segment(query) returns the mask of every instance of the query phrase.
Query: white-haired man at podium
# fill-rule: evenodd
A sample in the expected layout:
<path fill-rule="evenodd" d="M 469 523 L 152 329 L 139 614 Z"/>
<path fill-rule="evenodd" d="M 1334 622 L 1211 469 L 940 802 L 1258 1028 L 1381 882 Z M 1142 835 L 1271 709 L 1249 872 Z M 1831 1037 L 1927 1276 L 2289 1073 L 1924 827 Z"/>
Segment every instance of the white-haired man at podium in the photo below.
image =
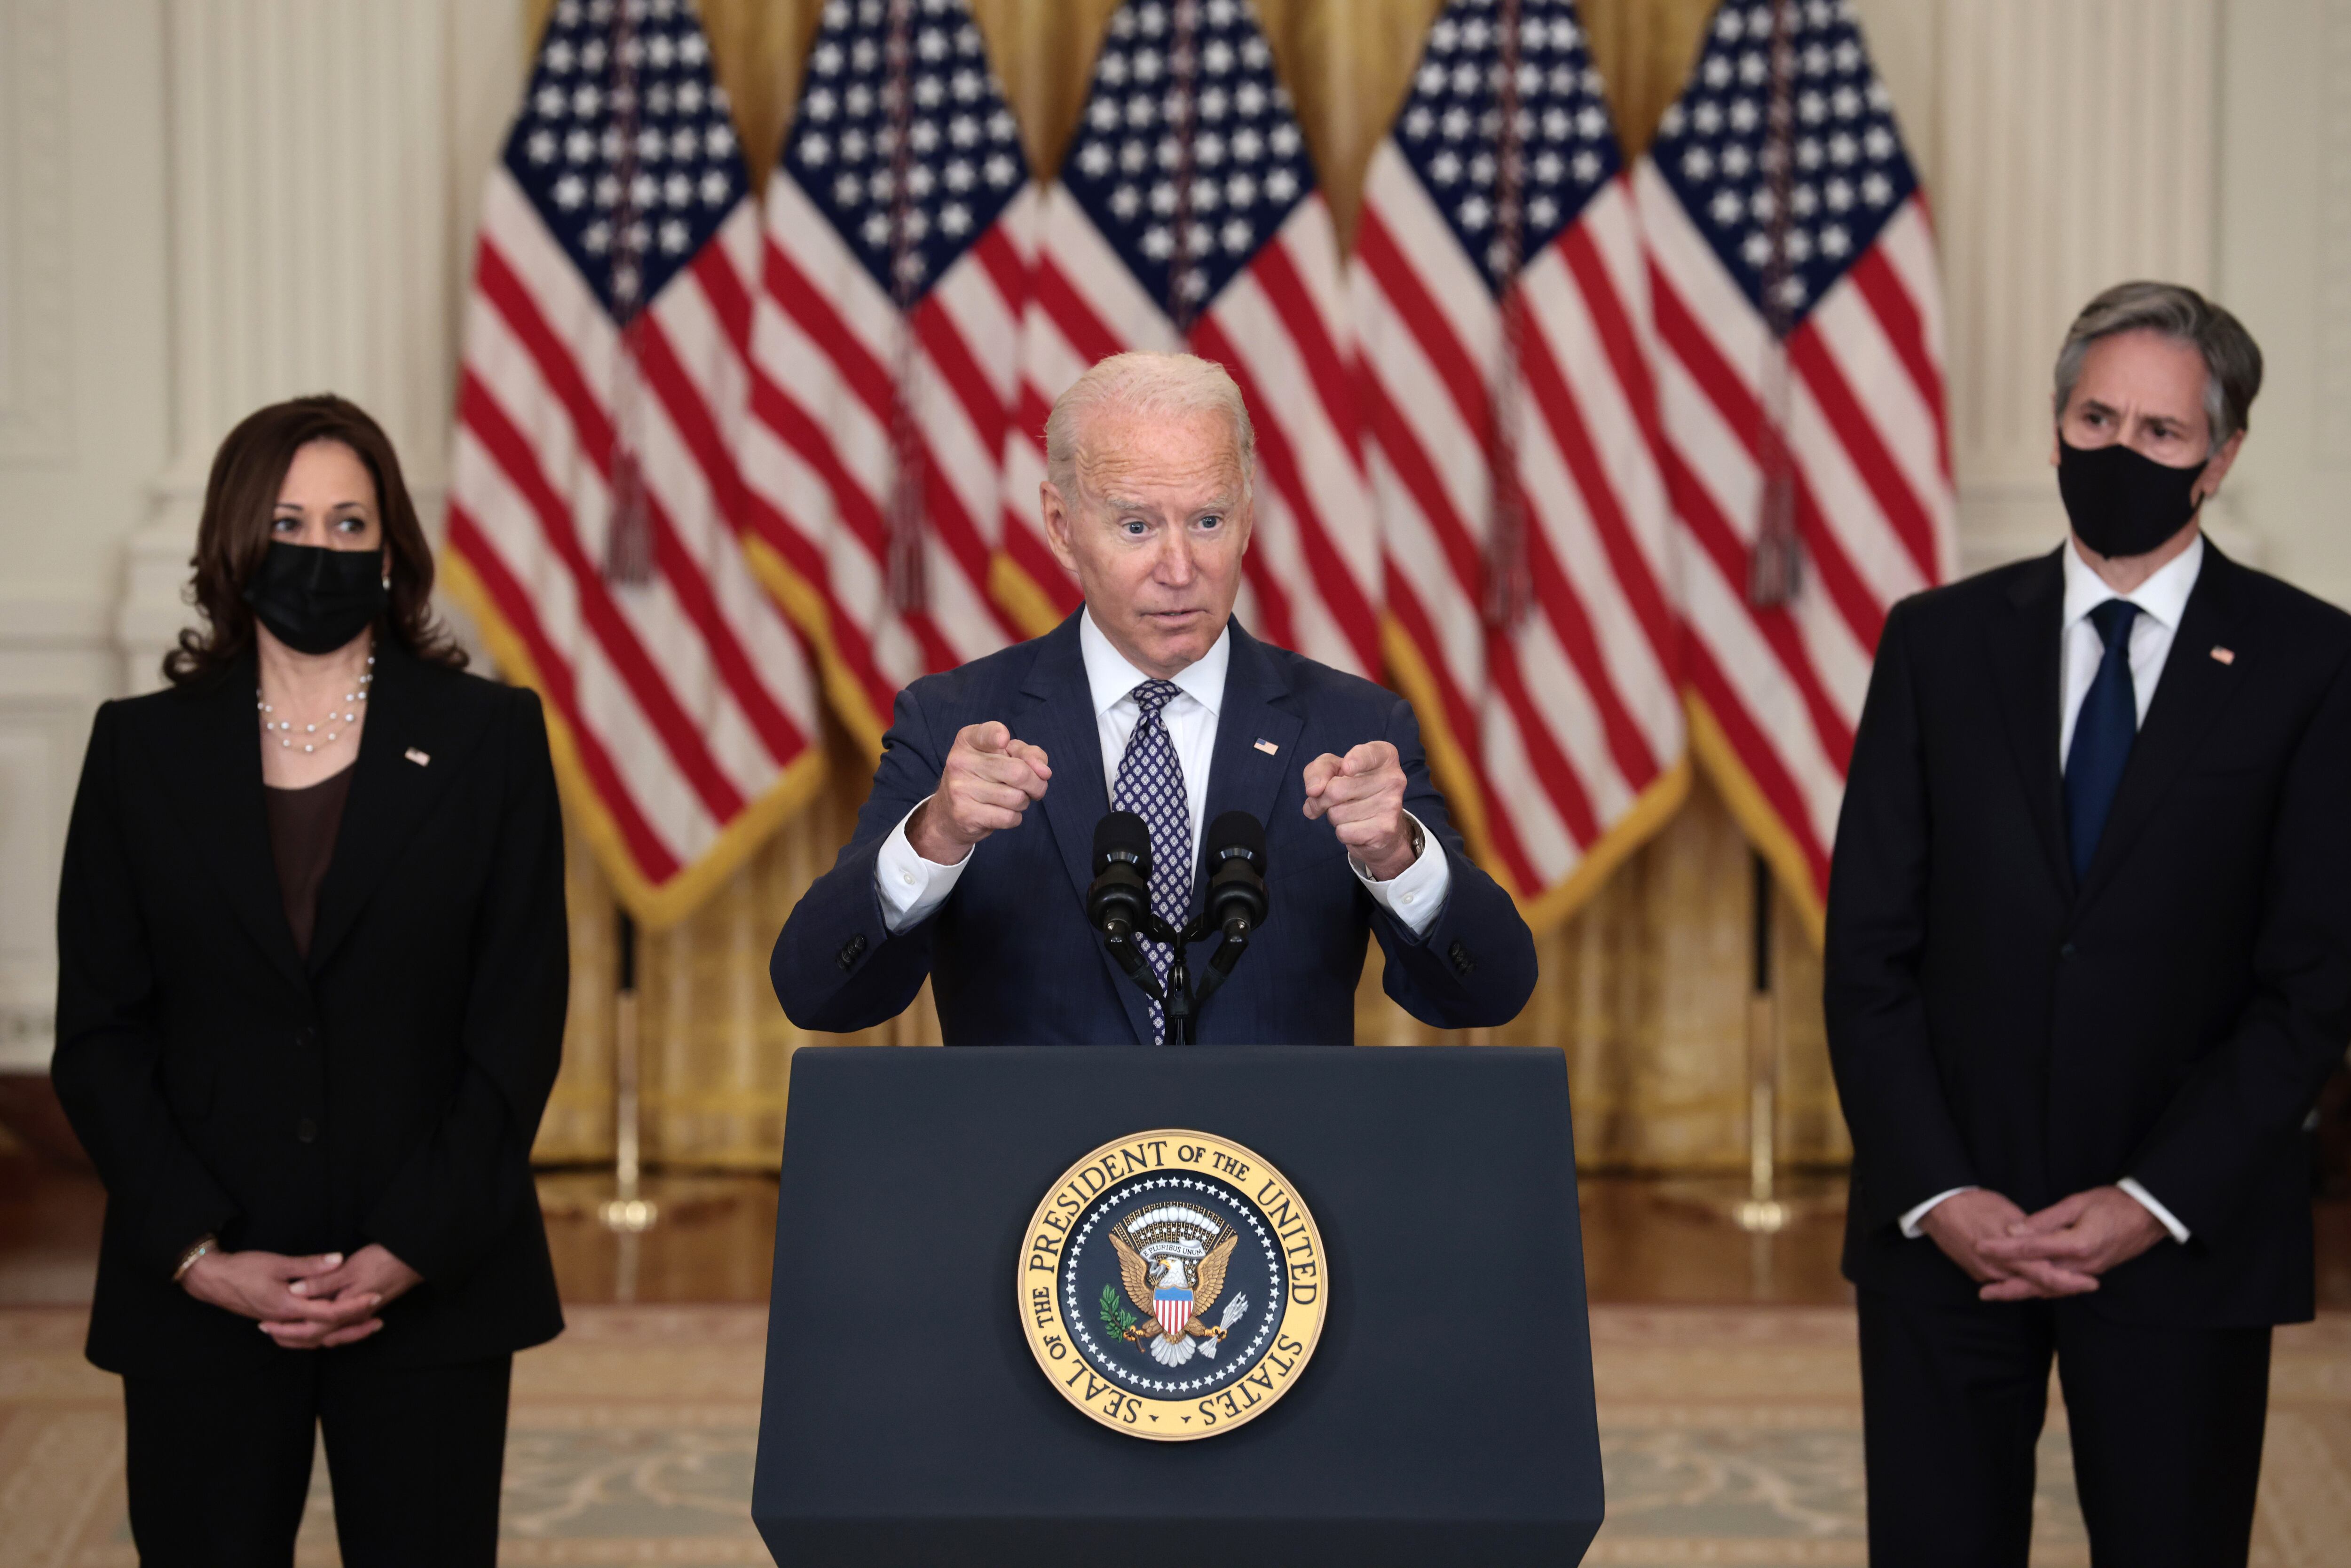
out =
<path fill-rule="evenodd" d="M 802 1028 L 853 1031 L 895 1017 L 931 977 L 946 1044 L 1167 1044 L 1167 1011 L 1123 973 L 1086 916 L 1096 826 L 1115 809 L 1148 825 L 1152 907 L 1177 926 L 1203 907 L 1202 828 L 1236 810 L 1263 822 L 1270 912 L 1230 979 L 1200 1010 L 1199 1043 L 1353 1043 L 1354 993 L 1370 938 L 1382 945 L 1386 992 L 1418 1019 L 1439 1027 L 1496 1026 L 1520 1011 L 1537 977 L 1531 936 L 1508 894 L 1470 861 L 1430 778 L 1411 706 L 1393 692 L 1253 638 L 1232 615 L 1252 523 L 1254 432 L 1239 390 L 1219 366 L 1183 353 L 1128 353 L 1103 360 L 1062 392 L 1048 422 L 1043 515 L 1051 549 L 1082 588 L 1085 604 L 1049 634 L 910 685 L 901 695 L 852 841 L 794 910 L 776 946 L 770 975 L 787 1014 Z M 1169 969 L 1169 946 L 1141 947 L 1160 979 Z"/>

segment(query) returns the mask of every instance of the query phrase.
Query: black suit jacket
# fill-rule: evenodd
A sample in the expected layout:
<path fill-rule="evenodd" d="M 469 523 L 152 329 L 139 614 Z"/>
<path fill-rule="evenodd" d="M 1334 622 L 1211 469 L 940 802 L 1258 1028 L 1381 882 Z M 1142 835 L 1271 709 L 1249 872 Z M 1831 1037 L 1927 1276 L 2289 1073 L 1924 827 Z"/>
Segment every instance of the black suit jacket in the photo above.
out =
<path fill-rule="evenodd" d="M 1097 726 L 1074 614 L 1050 634 L 912 684 L 901 693 L 874 781 L 850 844 L 795 908 L 775 947 L 770 974 L 787 1014 L 802 1028 L 851 1031 L 895 1017 L 931 975 L 946 1044 L 1149 1044 L 1147 1001 L 1111 958 L 1083 915 L 1094 828 L 1110 809 Z M 1349 1044 L 1368 932 L 1383 945 L 1385 991 L 1419 1019 L 1444 1028 L 1497 1025 L 1517 1015 L 1530 996 L 1537 973 L 1531 935 L 1508 895 L 1470 861 L 1430 779 L 1410 706 L 1395 693 L 1252 638 L 1235 622 L 1202 822 L 1238 809 L 1267 824 L 1270 914 L 1230 979 L 1200 1011 L 1199 1043 Z M 982 840 L 946 902 L 919 925 L 888 936 L 873 881 L 880 847 L 902 818 L 935 789 L 959 728 L 992 719 L 1045 749 L 1054 765 L 1051 785 L 1018 827 Z M 1383 737 L 1396 745 L 1407 777 L 1406 804 L 1451 862 L 1448 900 L 1425 937 L 1416 938 L 1363 890 L 1329 821 L 1304 819 L 1302 769 L 1312 758 Z M 1193 913 L 1205 906 L 1205 878 L 1195 873 Z M 1196 977 L 1212 946 L 1204 943 L 1191 956 Z"/>
<path fill-rule="evenodd" d="M 558 1064 L 569 985 L 560 818 L 537 696 L 422 663 L 385 643 L 308 960 L 298 957 L 286 920 L 266 828 L 252 658 L 200 691 L 168 691 L 100 706 L 71 820 L 59 897 L 56 1087 L 109 1192 L 89 1352 L 103 1368 L 162 1377 L 233 1372 L 287 1354 L 244 1319 L 190 1297 L 169 1279 L 180 1252 L 208 1231 L 229 1246 L 303 1254 L 381 1244 L 425 1276 L 368 1340 L 320 1354 L 420 1365 L 491 1356 L 553 1337 L 562 1322 L 527 1156 Z"/>
<path fill-rule="evenodd" d="M 2110 1271 L 2091 1303 L 2116 1320 L 2181 1325 L 2248 1325 L 2307 1319 L 2314 1310 L 2306 1113 L 2351 1037 L 2351 617 L 2273 579 L 2230 561 L 2210 544 L 2087 874 L 2075 885 L 2061 804 L 2059 663 L 2064 570 L 2056 554 L 2002 569 L 1903 601 L 1886 622 L 1852 759 L 1829 895 L 1825 998 L 1831 1054 L 1855 1149 L 1844 1268 L 1855 1283 L 1921 1300 L 1971 1300 L 1975 1287 L 1928 1239 L 1901 1239 L 1896 1217 L 1945 1188 L 1980 1184 L 2032 1210 L 2074 1192 L 2133 1176 L 2192 1231 Z"/>

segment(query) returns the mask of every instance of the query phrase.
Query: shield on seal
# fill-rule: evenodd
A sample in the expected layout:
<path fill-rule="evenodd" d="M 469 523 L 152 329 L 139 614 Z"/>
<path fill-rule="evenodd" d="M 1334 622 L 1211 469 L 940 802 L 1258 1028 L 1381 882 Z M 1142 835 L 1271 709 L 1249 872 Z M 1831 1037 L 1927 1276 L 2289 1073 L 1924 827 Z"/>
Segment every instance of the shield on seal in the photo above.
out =
<path fill-rule="evenodd" d="M 1162 1289 L 1155 1291 L 1154 1301 L 1155 1314 L 1166 1337 L 1172 1340 L 1181 1337 L 1192 1312 L 1193 1292 L 1188 1289 Z"/>

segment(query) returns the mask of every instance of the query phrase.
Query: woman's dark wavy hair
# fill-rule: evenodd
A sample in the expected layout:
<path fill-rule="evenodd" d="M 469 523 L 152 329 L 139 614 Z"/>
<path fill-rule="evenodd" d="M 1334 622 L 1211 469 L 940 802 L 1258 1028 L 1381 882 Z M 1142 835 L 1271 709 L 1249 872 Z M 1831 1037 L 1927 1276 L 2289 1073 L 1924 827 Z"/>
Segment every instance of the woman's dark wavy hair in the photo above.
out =
<path fill-rule="evenodd" d="M 329 393 L 275 403 L 249 414 L 225 437 L 212 465 L 193 558 L 193 598 L 206 624 L 183 630 L 178 645 L 163 661 L 163 674 L 183 689 L 208 682 L 241 659 L 255 643 L 254 615 L 241 595 L 269 548 L 275 505 L 294 455 L 303 446 L 320 440 L 339 442 L 352 451 L 373 476 L 383 538 L 391 551 L 390 606 L 375 628 L 424 662 L 462 669 L 467 657 L 431 611 L 434 565 L 392 444 L 378 423 L 356 404 Z"/>

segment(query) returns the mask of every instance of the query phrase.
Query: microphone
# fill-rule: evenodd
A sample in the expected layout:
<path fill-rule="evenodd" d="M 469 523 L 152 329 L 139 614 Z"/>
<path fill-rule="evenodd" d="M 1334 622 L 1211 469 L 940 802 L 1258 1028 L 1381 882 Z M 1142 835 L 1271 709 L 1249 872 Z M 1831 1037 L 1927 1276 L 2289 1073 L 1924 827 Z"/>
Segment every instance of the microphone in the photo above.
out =
<path fill-rule="evenodd" d="M 1148 827 L 1139 814 L 1114 810 L 1102 819 L 1095 829 L 1092 862 L 1094 877 L 1086 895 L 1088 922 L 1115 944 L 1125 944 L 1139 933 L 1146 932 L 1150 922 L 1151 846 Z"/>
<path fill-rule="evenodd" d="M 1222 813 L 1207 830 L 1206 864 L 1208 879 L 1205 910 L 1190 935 L 1201 937 L 1218 931 L 1222 935 L 1191 1002 L 1194 1014 L 1225 983 L 1247 949 L 1252 934 L 1266 919 L 1269 904 L 1266 883 L 1267 848 L 1264 825 L 1247 812 L 1238 810 Z"/>
<path fill-rule="evenodd" d="M 1205 923 L 1209 929 L 1220 929 L 1227 938 L 1242 942 L 1265 920 L 1268 911 L 1266 837 L 1263 824 L 1246 811 L 1233 810 L 1222 814 L 1207 828 L 1206 864 L 1208 874 Z"/>

